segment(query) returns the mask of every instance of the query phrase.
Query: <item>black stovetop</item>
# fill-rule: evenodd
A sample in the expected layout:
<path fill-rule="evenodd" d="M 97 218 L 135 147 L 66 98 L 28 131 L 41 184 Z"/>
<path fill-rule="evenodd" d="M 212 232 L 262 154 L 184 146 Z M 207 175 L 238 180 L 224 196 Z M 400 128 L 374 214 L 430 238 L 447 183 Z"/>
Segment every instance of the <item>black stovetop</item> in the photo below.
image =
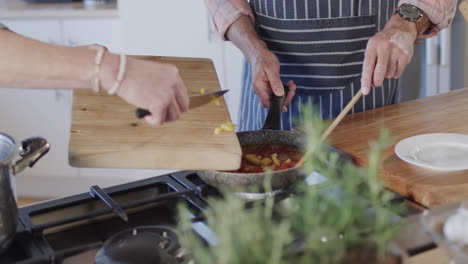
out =
<path fill-rule="evenodd" d="M 193 222 L 200 221 L 200 214 L 207 205 L 199 196 L 197 188 L 188 188 L 179 183 L 177 179 L 178 175 L 186 176 L 194 173 L 185 172 L 165 175 L 108 188 L 103 189 L 128 214 L 128 222 L 123 221 L 102 201 L 98 198 L 94 198 L 88 193 L 58 199 L 19 208 L 19 220 L 16 237 L 6 253 L 0 255 L 0 263 L 31 264 L 54 263 L 82 263 L 88 254 L 89 263 L 93 263 L 94 256 L 105 240 L 114 234 L 124 230 L 145 226 L 163 226 L 174 229 L 177 227 L 177 203 L 186 203 L 193 215 Z"/>
<path fill-rule="evenodd" d="M 69 264 L 78 263 L 82 264 L 93 263 L 97 252 L 108 238 L 121 231 L 144 226 L 161 226 L 173 229 L 177 229 L 177 203 L 184 203 L 188 206 L 193 216 L 192 227 L 207 244 L 213 243 L 213 235 L 203 221 L 201 214 L 204 208 L 209 206 L 208 197 L 221 197 L 219 192 L 214 188 L 205 184 L 194 172 L 182 171 L 170 174 L 103 189 L 128 215 L 128 222 L 123 221 L 101 200 L 86 193 L 27 206 L 19 208 L 19 220 L 16 236 L 8 251 L 0 256 L 0 263 L 29 264 L 58 263 Z M 280 195 L 281 199 L 287 198 L 291 194 L 287 192 Z"/>

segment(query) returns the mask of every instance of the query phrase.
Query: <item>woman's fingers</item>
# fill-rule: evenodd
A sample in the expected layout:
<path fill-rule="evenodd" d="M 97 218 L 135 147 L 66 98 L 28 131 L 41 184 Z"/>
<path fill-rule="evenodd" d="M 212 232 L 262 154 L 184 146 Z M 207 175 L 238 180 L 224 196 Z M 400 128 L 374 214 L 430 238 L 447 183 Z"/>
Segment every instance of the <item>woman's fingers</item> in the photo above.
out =
<path fill-rule="evenodd" d="M 177 86 L 175 90 L 176 94 L 175 93 L 175 98 L 181 112 L 185 112 L 188 111 L 189 107 L 190 100 L 188 94 L 187 95 L 187 90 L 181 78 L 179 77 L 178 79 Z"/>
<path fill-rule="evenodd" d="M 174 97 L 172 101 L 170 104 L 166 113 L 166 117 L 165 122 L 171 122 L 176 120 L 180 118 L 181 112 L 179 105 Z"/>

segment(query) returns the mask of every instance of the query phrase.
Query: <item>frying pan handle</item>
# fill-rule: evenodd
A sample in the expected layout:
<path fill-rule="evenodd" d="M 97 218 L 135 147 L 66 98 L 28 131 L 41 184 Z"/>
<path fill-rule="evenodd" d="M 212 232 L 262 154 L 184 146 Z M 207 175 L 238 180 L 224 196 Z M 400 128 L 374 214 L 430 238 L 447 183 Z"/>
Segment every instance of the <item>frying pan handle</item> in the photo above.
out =
<path fill-rule="evenodd" d="M 285 99 L 289 91 L 289 87 L 286 85 L 284 85 L 284 89 L 285 91 L 284 96 L 277 96 L 273 94 L 270 103 L 269 108 L 265 122 L 263 127 L 262 130 L 281 130 L 281 123 L 282 107 Z"/>

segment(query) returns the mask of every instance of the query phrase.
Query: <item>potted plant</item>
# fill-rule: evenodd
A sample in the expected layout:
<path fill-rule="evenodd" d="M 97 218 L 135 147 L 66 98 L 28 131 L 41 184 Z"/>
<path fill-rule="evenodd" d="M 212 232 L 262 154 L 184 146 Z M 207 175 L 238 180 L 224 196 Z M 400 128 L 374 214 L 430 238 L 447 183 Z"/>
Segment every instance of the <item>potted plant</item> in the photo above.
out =
<path fill-rule="evenodd" d="M 350 162 L 337 166 L 338 157 L 329 151 L 325 144 L 321 143 L 320 136 L 325 125 L 315 117 L 309 116 L 310 121 L 305 126 L 308 138 L 308 149 L 314 153 L 307 161 L 306 168 L 311 171 L 318 171 L 327 178 L 326 184 L 315 187 L 300 182 L 297 187 L 297 194 L 293 197 L 277 204 L 270 198 L 262 202 L 257 202 L 245 209 L 245 203 L 227 190 L 223 190 L 224 199 L 210 201 L 211 206 L 205 213 L 208 226 L 213 230 L 217 237 L 217 244 L 208 248 L 191 230 L 191 224 L 188 217 L 188 208 L 180 207 L 182 227 L 180 233 L 183 246 L 190 250 L 190 255 L 195 263 L 224 263 L 235 264 L 260 263 L 399 263 L 399 258 L 389 254 L 390 241 L 398 232 L 401 225 L 395 218 L 398 207 L 389 203 L 393 196 L 387 192 L 377 176 L 381 165 L 380 152 L 389 145 L 389 133 L 383 130 L 379 140 L 372 143 L 368 154 L 369 160 L 368 168 L 358 168 Z M 268 183 L 264 187 L 268 191 Z"/>

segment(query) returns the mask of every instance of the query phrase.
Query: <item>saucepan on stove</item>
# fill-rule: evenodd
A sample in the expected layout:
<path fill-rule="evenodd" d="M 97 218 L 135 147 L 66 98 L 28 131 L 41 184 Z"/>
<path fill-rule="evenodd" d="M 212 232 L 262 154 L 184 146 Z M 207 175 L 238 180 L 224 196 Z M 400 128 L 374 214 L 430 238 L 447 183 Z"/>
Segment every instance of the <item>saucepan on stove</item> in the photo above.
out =
<path fill-rule="evenodd" d="M 49 145 L 45 139 L 37 137 L 38 138 L 30 138 L 22 141 L 19 148 L 13 138 L 0 132 L 0 254 L 6 250 L 16 231 L 17 219 L 17 207 L 16 202 L 11 185 L 11 177 L 23 171 L 28 167 L 32 167 L 41 157 L 47 153 L 49 149 Z M 18 152 L 21 158 L 17 161 L 13 161 Z"/>
<path fill-rule="evenodd" d="M 243 160 L 240 171 L 198 171 L 199 177 L 208 184 L 216 188 L 223 187 L 227 187 L 232 188 L 237 191 L 246 191 L 250 188 L 255 187 L 261 191 L 267 176 L 271 177 L 271 186 L 272 190 L 278 190 L 285 189 L 306 176 L 303 166 L 295 167 L 295 162 L 299 161 L 304 150 L 306 143 L 305 135 L 301 133 L 293 131 L 285 131 L 281 130 L 281 111 L 285 96 L 279 97 L 273 95 L 269 108 L 266 120 L 262 129 L 256 131 L 236 132 L 243 152 Z M 250 162 L 246 160 L 246 154 L 250 154 L 249 158 Z M 260 166 L 268 167 L 264 172 Z M 286 95 L 289 90 L 285 87 Z M 283 155 L 290 155 L 288 158 Z M 257 167 L 250 165 L 257 165 Z"/>

